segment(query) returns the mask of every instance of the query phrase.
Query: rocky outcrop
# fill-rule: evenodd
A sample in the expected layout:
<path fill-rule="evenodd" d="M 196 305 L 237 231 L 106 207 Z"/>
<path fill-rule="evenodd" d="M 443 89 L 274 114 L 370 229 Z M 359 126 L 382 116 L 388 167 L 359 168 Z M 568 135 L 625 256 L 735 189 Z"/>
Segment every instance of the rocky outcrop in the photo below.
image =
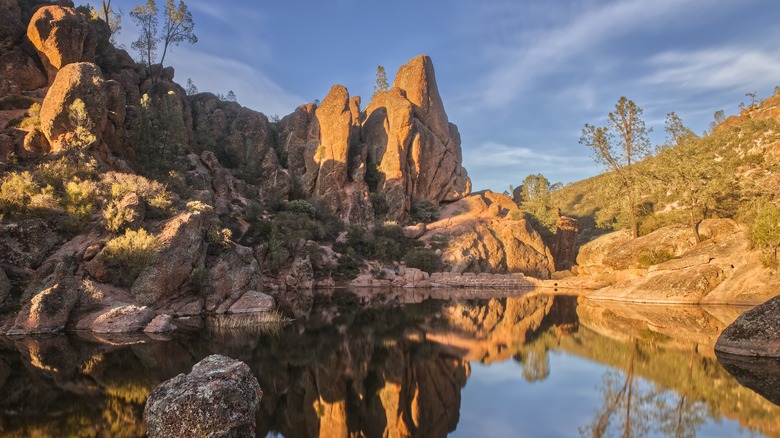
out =
<path fill-rule="evenodd" d="M 234 250 L 223 253 L 216 260 L 211 262 L 209 272 L 205 305 L 205 310 L 209 312 L 224 313 L 246 293 L 257 290 L 262 288 L 262 280 L 259 263 L 254 257 L 251 248 L 237 246 Z"/>
<path fill-rule="evenodd" d="M 0 0 L 0 53 L 8 51 L 17 43 L 26 30 L 22 21 L 22 11 L 18 0 Z"/>
<path fill-rule="evenodd" d="M 424 55 L 414 59 L 400 69 L 393 89 L 376 94 L 364 112 L 360 112 L 360 98 L 351 98 L 343 86 L 334 86 L 320 106 L 303 105 L 280 122 L 279 148 L 286 153 L 289 170 L 296 184 L 300 184 L 309 195 L 322 200 L 325 207 L 349 223 L 366 225 L 372 222 L 374 213 L 368 195 L 373 191 L 388 204 L 388 220 L 406 221 L 412 205 L 418 201 L 430 200 L 436 203 L 457 200 L 470 192 L 470 180 L 461 165 L 460 137 L 456 126 L 449 123 L 439 95 L 431 60 Z"/>
<path fill-rule="evenodd" d="M 52 252 L 65 242 L 65 238 L 53 224 L 41 219 L 29 219 L 0 225 L 0 263 L 11 265 L 23 270 L 37 269 Z"/>
<path fill-rule="evenodd" d="M 274 299 L 270 296 L 261 292 L 253 291 L 247 291 L 236 301 L 228 309 L 227 313 L 236 314 L 266 312 L 268 312 L 275 309 L 275 305 Z"/>
<path fill-rule="evenodd" d="M 555 269 L 558 271 L 569 269 L 576 264 L 576 252 L 577 238 L 579 231 L 579 222 L 574 218 L 559 215 L 555 237 L 552 247 L 552 252 L 555 263 Z"/>
<path fill-rule="evenodd" d="M 714 349 L 719 352 L 744 356 L 755 356 L 780 358 L 780 295 L 744 313 L 725 329 L 718 339 Z"/>
<path fill-rule="evenodd" d="M 166 333 L 174 331 L 176 327 L 173 322 L 173 316 L 166 314 L 162 314 L 155 317 L 146 325 L 146 327 L 142 330 L 146 333 Z"/>
<path fill-rule="evenodd" d="M 58 70 L 68 64 L 82 61 L 93 62 L 97 43 L 95 36 L 91 35 L 86 18 L 73 8 L 57 6 L 44 6 L 35 13 L 29 23 L 27 30 L 27 36 L 34 46 L 48 74 L 49 82 L 53 82 Z"/>
<path fill-rule="evenodd" d="M 31 57 L 19 48 L 15 48 L 7 53 L 0 55 L 0 97 L 7 95 L 19 95 L 23 92 L 37 89 L 48 85 L 48 80 L 46 76 Z"/>
<path fill-rule="evenodd" d="M 147 268 L 143 270 L 133 284 L 130 292 L 140 304 L 149 306 L 162 304 L 179 297 L 189 291 L 191 284 L 191 275 L 194 269 L 201 264 L 206 246 L 204 239 L 205 230 L 206 212 L 184 212 L 169 220 L 158 237 L 164 247 Z"/>
<path fill-rule="evenodd" d="M 22 299 L 23 305 L 17 316 L 13 327 L 7 334 L 52 333 L 63 330 L 68 322 L 72 311 L 75 307 L 79 299 L 80 282 L 74 277 L 75 266 L 72 260 L 63 260 L 53 266 L 53 271 L 38 281 L 32 281 L 25 292 Z M 42 276 L 46 272 L 37 274 Z"/>
<path fill-rule="evenodd" d="M 376 166 L 379 173 L 378 189 L 384 194 L 388 205 L 388 219 L 404 220 L 413 203 L 423 200 L 437 202 L 458 200 L 470 192 L 471 184 L 466 172 L 461 166 L 462 158 L 459 134 L 455 125 L 449 123 L 437 87 L 432 62 L 428 56 L 419 56 L 400 68 L 396 76 L 394 87 L 386 92 L 378 93 L 366 109 L 362 132 L 362 138 L 368 149 L 368 166 Z"/>
<path fill-rule="evenodd" d="M 232 170 L 237 170 L 244 180 L 257 186 L 263 199 L 277 202 L 286 199 L 290 190 L 292 183 L 289 173 L 280 166 L 273 144 L 274 140 L 270 128 L 268 120 L 263 114 L 241 106 L 234 102 L 224 102 L 211 93 L 200 93 L 187 99 L 192 109 L 192 121 L 194 141 L 197 150 L 213 152 L 218 159 L 220 165 Z"/>
<path fill-rule="evenodd" d="M 596 299 L 645 302 L 730 304 L 757 304 L 775 296 L 780 283 L 776 277 L 763 267 L 760 252 L 752 248 L 748 235 L 731 219 L 708 219 L 701 224 L 700 230 L 707 239 L 695 246 L 686 240 L 674 242 L 672 236 L 679 235 L 681 228 L 677 226 L 663 228 L 645 237 L 654 236 L 658 239 L 634 239 L 626 243 L 632 250 L 612 249 L 634 260 L 617 264 L 607 248 L 628 237 L 622 232 L 605 235 L 582 247 L 578 259 L 580 263 L 587 261 L 594 264 L 580 265 L 580 271 L 589 274 L 594 278 L 612 278 L 612 285 L 589 293 L 589 298 Z M 634 268 L 619 270 L 614 266 L 636 266 L 641 260 L 644 264 L 641 269 Z M 689 244 L 692 246 L 677 255 L 673 252 Z M 633 246 L 642 241 L 647 247 Z M 603 262 L 597 262 L 603 254 Z"/>
<path fill-rule="evenodd" d="M 489 191 L 474 194 L 447 206 L 438 221 L 428 225 L 428 231 L 422 238 L 428 242 L 444 242 L 442 259 L 454 273 L 522 273 L 529 276 L 546 279 L 554 272 L 553 258 L 549 248 L 545 245 L 540 235 L 535 231 L 514 202 L 506 195 L 494 193 Z"/>
<path fill-rule="evenodd" d="M 263 394 L 258 382 L 247 365 L 240 361 L 219 355 L 211 355 L 193 366 L 191 373 L 179 375 L 157 386 L 149 396 L 144 409 L 144 417 L 149 437 L 196 437 L 209 436 L 254 437 L 256 432 L 256 422 L 255 415 Z"/>
<path fill-rule="evenodd" d="M 96 333 L 129 333 L 143 330 L 147 325 L 155 316 L 154 312 L 147 306 L 125 305 L 121 305 L 109 309 L 97 317 L 91 325 L 91 330 Z"/>
<path fill-rule="evenodd" d="M 88 146 L 93 143 L 99 143 L 106 124 L 108 114 L 107 99 L 103 76 L 98 67 L 91 63 L 72 63 L 59 70 L 43 102 L 40 113 L 41 129 L 54 151 L 74 146 Z M 75 115 L 71 107 L 77 99 L 83 102 L 84 117 L 80 120 Z"/>

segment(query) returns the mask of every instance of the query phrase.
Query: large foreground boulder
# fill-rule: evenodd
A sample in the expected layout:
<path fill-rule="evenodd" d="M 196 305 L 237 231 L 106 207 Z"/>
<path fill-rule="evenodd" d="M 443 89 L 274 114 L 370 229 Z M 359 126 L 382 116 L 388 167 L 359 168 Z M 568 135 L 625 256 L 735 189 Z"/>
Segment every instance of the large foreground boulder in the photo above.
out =
<path fill-rule="evenodd" d="M 181 374 L 157 386 L 148 397 L 144 411 L 144 419 L 149 437 L 201 437 L 210 436 L 233 437 L 254 437 L 256 432 L 256 422 L 255 415 L 263 394 L 256 378 L 245 363 L 220 355 L 211 355 L 195 365 L 189 375 Z"/>
<path fill-rule="evenodd" d="M 780 358 L 780 295 L 744 313 L 725 329 L 718 339 L 714 349 L 718 352 L 746 356 L 771 357 Z"/>

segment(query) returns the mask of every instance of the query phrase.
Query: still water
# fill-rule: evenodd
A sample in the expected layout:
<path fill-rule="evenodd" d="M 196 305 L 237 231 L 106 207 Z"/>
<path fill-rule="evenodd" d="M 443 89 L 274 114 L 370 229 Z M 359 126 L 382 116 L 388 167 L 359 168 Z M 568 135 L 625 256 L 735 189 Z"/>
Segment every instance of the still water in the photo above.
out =
<path fill-rule="evenodd" d="M 144 436 L 142 415 L 145 398 L 158 383 L 186 371 L 208 354 L 219 353 L 245 361 L 257 376 L 264 393 L 257 419 L 258 436 L 313 437 L 369 436 L 480 437 L 668 436 L 689 437 L 780 436 L 780 407 L 767 399 L 777 400 L 778 362 L 753 365 L 716 357 L 712 348 L 718 335 L 744 308 L 679 307 L 599 303 L 576 297 L 533 293 L 458 290 L 437 292 L 434 298 L 415 292 L 391 292 L 367 304 L 348 293 L 294 305 L 295 322 L 279 330 L 258 329 L 246 318 L 182 321 L 182 329 L 170 337 L 124 336 L 106 338 L 85 334 L 0 339 L 0 436 Z M 729 371 L 757 391 L 741 385 Z"/>

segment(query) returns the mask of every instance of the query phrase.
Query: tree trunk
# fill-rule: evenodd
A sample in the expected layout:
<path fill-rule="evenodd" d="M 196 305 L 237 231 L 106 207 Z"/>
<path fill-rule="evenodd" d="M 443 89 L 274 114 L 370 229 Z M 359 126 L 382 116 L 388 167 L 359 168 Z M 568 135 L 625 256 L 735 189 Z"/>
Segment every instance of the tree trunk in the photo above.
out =
<path fill-rule="evenodd" d="M 701 237 L 698 231 L 698 228 L 700 221 L 696 221 L 694 214 L 693 208 L 690 208 L 689 211 L 691 229 L 692 229 L 697 244 L 701 243 L 702 241 Z"/>

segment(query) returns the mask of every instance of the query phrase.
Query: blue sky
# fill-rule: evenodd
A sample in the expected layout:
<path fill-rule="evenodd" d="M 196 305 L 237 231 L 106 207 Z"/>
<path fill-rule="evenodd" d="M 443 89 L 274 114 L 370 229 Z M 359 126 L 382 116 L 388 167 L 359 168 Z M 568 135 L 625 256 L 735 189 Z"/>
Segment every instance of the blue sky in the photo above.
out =
<path fill-rule="evenodd" d="M 601 125 L 622 94 L 644 109 L 644 121 L 656 131 L 650 136 L 654 144 L 664 143 L 663 121 L 667 112 L 674 111 L 698 134 L 706 129 L 718 109 L 734 115 L 750 91 L 766 98 L 780 82 L 779 3 L 775 0 L 563 0 L 548 1 L 512 0 L 447 0 L 376 2 L 349 0 L 298 0 L 277 2 L 189 0 L 200 42 L 174 48 L 165 61 L 176 68 L 176 80 L 183 85 L 190 77 L 201 91 L 236 92 L 239 103 L 270 115 L 283 116 L 293 111 L 297 105 L 323 98 L 334 83 L 344 84 L 352 95 L 362 95 L 364 108 L 372 92 L 377 65 L 385 65 L 391 84 L 397 68 L 419 53 L 433 58 L 438 84 L 450 121 L 460 126 L 464 162 L 476 189 L 506 190 L 510 184 L 517 186 L 529 173 L 542 173 L 552 181 L 571 182 L 601 173 L 602 169 L 593 163 L 587 148 L 577 143 L 584 123 Z M 137 32 L 127 13 L 137 1 L 113 0 L 125 12 L 119 41 L 129 47 Z"/>

